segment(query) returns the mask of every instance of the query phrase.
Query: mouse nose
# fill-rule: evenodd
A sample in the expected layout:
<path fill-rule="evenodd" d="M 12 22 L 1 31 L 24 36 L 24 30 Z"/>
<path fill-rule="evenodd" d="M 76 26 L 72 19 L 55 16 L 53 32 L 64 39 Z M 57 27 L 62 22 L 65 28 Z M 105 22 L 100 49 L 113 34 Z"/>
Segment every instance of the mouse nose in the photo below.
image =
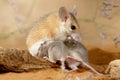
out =
<path fill-rule="evenodd" d="M 77 42 L 81 41 L 81 38 L 79 33 L 74 33 L 70 35 L 72 36 L 72 38 L 77 41 L 79 41 Z"/>

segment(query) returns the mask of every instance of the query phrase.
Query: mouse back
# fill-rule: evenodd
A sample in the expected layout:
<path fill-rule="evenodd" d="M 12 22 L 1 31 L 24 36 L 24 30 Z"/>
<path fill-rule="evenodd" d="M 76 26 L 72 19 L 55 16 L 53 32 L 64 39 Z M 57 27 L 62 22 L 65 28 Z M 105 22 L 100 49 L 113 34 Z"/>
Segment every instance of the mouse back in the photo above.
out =
<path fill-rule="evenodd" d="M 81 60 L 81 57 L 83 61 L 87 63 L 88 63 L 88 52 L 85 46 L 81 43 L 72 39 L 73 40 L 68 40 L 64 42 L 67 47 L 72 51 L 71 55 L 80 60 Z"/>

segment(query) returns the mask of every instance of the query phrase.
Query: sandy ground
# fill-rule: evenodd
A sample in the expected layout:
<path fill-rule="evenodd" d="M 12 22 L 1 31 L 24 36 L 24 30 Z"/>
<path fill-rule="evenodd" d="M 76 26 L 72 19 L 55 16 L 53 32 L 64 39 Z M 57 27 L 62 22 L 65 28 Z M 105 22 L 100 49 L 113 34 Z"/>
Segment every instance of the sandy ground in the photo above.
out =
<path fill-rule="evenodd" d="M 109 75 L 107 74 L 103 75 L 105 76 L 100 76 L 96 74 L 90 70 L 89 69 L 80 67 L 79 70 L 72 72 L 62 72 L 60 68 L 51 68 L 45 69 L 34 71 L 28 72 L 18 73 L 10 72 L 0 73 L 0 80 L 71 80 L 69 79 L 74 80 L 79 80 L 79 79 L 83 80 L 109 80 Z M 113 52 L 105 51 L 101 49 L 97 48 L 93 48 L 92 46 L 91 50 L 89 47 L 89 62 L 92 67 L 101 73 L 104 74 L 105 71 L 110 61 L 114 60 L 115 59 L 120 59 L 120 53 L 118 52 Z M 76 78 L 80 78 L 78 79 Z"/>
<path fill-rule="evenodd" d="M 78 80 L 75 78 L 83 79 L 87 79 L 87 80 L 93 77 L 94 76 L 96 75 L 94 75 L 90 72 L 87 71 L 83 72 L 77 72 L 67 73 L 63 73 L 58 69 L 46 69 L 48 70 L 43 70 L 35 72 L 23 73 L 16 73 L 18 74 L 14 73 L 11 73 L 1 74 L 0 77 L 1 80 L 70 80 L 68 79 L 74 80 Z M 102 77 L 97 77 L 100 78 Z"/>

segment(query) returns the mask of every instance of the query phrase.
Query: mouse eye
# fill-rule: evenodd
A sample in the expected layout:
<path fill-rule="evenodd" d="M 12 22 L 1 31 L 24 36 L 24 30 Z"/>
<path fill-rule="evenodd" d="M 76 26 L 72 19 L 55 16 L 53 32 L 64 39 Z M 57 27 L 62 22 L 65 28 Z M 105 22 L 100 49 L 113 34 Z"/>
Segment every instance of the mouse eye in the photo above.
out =
<path fill-rule="evenodd" d="M 76 29 L 76 26 L 72 25 L 71 24 L 71 29 L 74 30 Z"/>

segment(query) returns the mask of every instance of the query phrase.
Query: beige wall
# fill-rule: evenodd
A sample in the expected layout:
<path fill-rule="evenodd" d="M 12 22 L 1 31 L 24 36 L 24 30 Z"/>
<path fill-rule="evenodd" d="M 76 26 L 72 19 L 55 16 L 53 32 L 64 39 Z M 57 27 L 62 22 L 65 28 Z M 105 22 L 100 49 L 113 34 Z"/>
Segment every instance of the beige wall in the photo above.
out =
<path fill-rule="evenodd" d="M 7 47 L 11 47 L 26 48 L 25 41 L 25 40 L 27 32 L 23 30 L 31 26 L 33 23 L 35 21 L 42 15 L 51 11 L 58 10 L 59 7 L 64 6 L 70 10 L 71 10 L 74 5 L 77 5 L 78 9 L 78 13 L 77 18 L 79 20 L 81 28 L 81 30 L 80 30 L 83 41 L 82 42 L 89 45 L 101 45 L 102 41 L 100 37 L 99 36 L 99 32 L 102 31 L 106 33 L 107 33 L 108 37 L 107 42 L 104 43 L 107 44 L 112 43 L 112 39 L 116 34 L 120 34 L 120 7 L 114 8 L 113 7 L 111 12 L 110 12 L 112 16 L 112 19 L 109 19 L 101 17 L 101 10 L 103 7 L 103 3 L 102 5 L 103 0 L 13 0 L 15 3 L 17 7 L 17 13 L 14 14 L 14 11 L 15 12 L 11 6 L 7 1 L 8 0 L 1 0 L 0 3 L 0 46 Z M 21 21 L 16 21 L 14 17 L 15 17 L 15 14 L 20 17 Z M 120 4 L 120 1 L 118 0 L 110 0 L 112 1 L 116 4 Z M 17 25 L 20 25 L 23 32 L 19 32 Z M 91 21 L 94 19 L 95 17 L 95 21 Z M 12 31 L 13 33 L 13 34 L 11 33 Z"/>

